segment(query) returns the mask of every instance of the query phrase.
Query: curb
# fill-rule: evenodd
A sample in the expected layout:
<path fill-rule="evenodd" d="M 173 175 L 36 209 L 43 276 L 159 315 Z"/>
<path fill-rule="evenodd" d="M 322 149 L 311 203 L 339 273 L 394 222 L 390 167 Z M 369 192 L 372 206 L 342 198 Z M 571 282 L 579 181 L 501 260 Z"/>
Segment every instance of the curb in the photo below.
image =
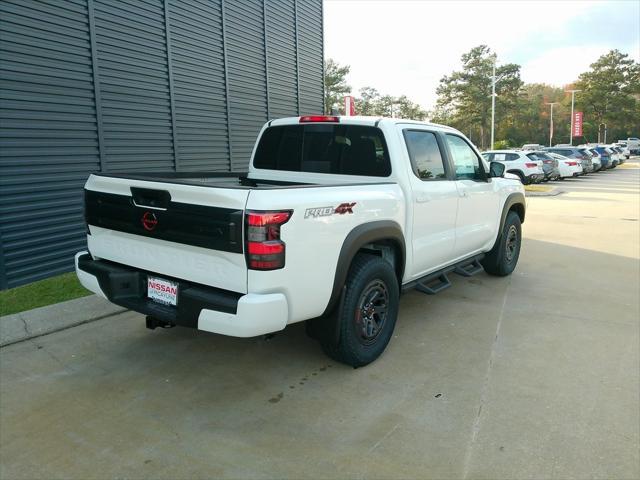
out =
<path fill-rule="evenodd" d="M 113 304 L 97 295 L 88 296 L 19 313 L 0 317 L 0 348 L 19 342 L 56 332 L 86 323 L 102 319 L 128 310 Z"/>

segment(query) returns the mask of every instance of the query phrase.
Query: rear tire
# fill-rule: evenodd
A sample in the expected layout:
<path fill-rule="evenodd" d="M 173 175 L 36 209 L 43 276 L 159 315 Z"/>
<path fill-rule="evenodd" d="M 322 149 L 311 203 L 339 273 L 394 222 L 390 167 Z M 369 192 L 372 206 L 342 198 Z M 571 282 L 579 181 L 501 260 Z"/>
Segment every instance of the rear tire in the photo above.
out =
<path fill-rule="evenodd" d="M 492 250 L 489 252 L 481 262 L 486 272 L 491 275 L 498 276 L 506 276 L 512 273 L 516 266 L 518 261 L 521 245 L 521 223 L 519 215 L 514 211 L 509 211 L 505 220 L 505 223 L 498 239 Z"/>
<path fill-rule="evenodd" d="M 347 278 L 342 304 L 338 306 L 333 318 L 317 319 L 313 320 L 320 330 L 318 338 L 325 353 L 336 361 L 355 367 L 361 367 L 374 361 L 383 353 L 392 336 L 397 317 L 399 304 L 399 286 L 394 269 L 390 263 L 378 256 L 359 253 L 354 259 Z"/>

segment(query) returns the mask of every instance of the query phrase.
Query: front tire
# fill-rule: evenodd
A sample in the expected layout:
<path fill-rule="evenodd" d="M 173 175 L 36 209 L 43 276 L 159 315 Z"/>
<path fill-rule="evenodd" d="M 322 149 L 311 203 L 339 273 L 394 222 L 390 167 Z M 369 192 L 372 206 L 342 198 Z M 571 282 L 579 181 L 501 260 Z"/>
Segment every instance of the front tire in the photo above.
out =
<path fill-rule="evenodd" d="M 377 255 L 358 254 L 351 265 L 346 284 L 346 288 L 342 303 L 335 312 L 338 334 L 333 336 L 330 319 L 319 319 L 315 321 L 324 321 L 322 328 L 326 328 L 329 334 L 318 335 L 325 354 L 337 361 L 355 367 L 361 367 L 374 361 L 382 354 L 391 339 L 397 318 L 399 303 L 399 287 L 395 272 L 391 264 Z"/>
<path fill-rule="evenodd" d="M 521 245 L 521 223 L 519 215 L 514 211 L 509 211 L 506 218 L 505 223 L 498 239 L 492 250 L 489 252 L 481 262 L 486 272 L 491 275 L 498 276 L 506 276 L 511 274 L 515 268 L 518 262 Z"/>

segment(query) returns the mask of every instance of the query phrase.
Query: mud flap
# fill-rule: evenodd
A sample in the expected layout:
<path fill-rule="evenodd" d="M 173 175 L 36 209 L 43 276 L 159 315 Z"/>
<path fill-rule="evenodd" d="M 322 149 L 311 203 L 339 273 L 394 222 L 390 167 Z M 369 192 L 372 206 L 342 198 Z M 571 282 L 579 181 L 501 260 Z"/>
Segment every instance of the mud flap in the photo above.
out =
<path fill-rule="evenodd" d="M 338 303 L 331 313 L 306 321 L 306 332 L 310 337 L 319 341 L 324 344 L 329 343 L 338 346 L 340 339 L 340 318 L 342 317 L 344 302 L 346 294 L 346 285 L 344 285 L 341 290 Z"/>

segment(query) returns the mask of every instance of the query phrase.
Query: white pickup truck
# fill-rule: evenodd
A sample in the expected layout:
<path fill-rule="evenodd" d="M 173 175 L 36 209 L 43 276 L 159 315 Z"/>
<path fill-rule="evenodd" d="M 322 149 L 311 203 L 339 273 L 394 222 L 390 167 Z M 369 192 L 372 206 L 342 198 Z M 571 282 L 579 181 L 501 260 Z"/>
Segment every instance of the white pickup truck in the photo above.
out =
<path fill-rule="evenodd" d="M 248 337 L 276 332 L 295 322 L 307 321 L 307 330 L 332 358 L 355 367 L 373 362 L 387 346 L 396 322 L 401 291 L 414 288 L 431 295 L 449 286 L 449 273 L 469 276 L 483 270 L 498 276 L 511 274 L 518 260 L 525 209 L 524 188 L 519 180 L 504 178 L 504 164 L 487 164 L 466 136 L 446 126 L 397 119 L 360 117 L 306 116 L 269 121 L 261 130 L 247 173 L 206 173 L 92 174 L 84 187 L 88 250 L 76 254 L 76 271 L 82 285 L 112 302 L 147 315 L 147 327 L 182 325 L 229 336 Z"/>

